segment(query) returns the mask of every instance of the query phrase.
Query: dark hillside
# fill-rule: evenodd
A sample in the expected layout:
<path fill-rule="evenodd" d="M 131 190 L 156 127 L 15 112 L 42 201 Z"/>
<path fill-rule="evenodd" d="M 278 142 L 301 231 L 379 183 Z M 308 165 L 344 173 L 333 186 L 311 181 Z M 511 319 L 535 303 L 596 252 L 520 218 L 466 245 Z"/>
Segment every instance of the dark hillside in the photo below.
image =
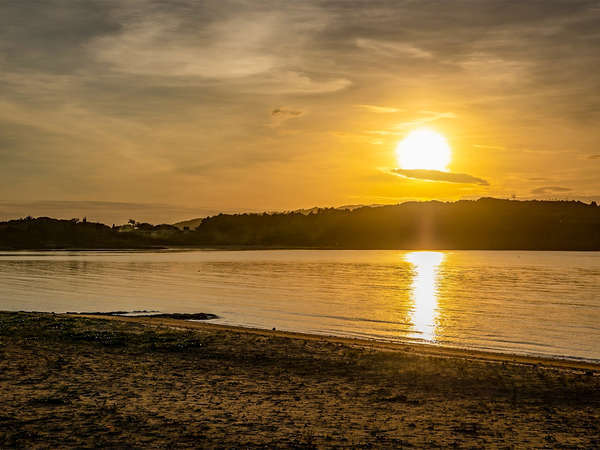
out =
<path fill-rule="evenodd" d="M 600 207 L 579 202 L 515 201 L 484 198 L 476 201 L 460 201 L 452 203 L 433 202 L 410 202 L 399 205 L 361 208 L 352 211 L 331 209 L 323 209 L 308 215 L 298 213 L 270 214 L 219 215 L 204 219 L 190 238 L 199 245 L 249 245 L 341 248 L 440 249 L 491 249 L 600 250 Z"/>
<path fill-rule="evenodd" d="M 300 212 L 251 214 L 222 214 L 201 219 L 197 228 L 183 230 L 171 225 L 154 225 L 132 221 L 127 225 L 111 228 L 101 224 L 44 218 L 29 218 L 0 223 L 0 248 L 9 249 L 92 248 L 140 248 L 158 246 L 250 247 L 372 249 L 508 249 L 531 250 L 600 250 L 600 206 L 574 201 L 517 201 L 483 198 L 476 201 L 440 202 L 410 202 L 398 205 L 364 207 L 351 210 L 329 208 L 317 210 L 308 214 Z"/>

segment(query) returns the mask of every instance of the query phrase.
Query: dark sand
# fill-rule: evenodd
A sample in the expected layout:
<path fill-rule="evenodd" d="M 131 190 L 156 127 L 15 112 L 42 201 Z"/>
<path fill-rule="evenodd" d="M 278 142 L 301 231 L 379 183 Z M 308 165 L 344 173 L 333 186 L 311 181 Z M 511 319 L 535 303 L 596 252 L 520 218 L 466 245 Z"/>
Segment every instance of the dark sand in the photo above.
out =
<path fill-rule="evenodd" d="M 0 313 L 0 447 L 332 447 L 337 446 L 410 447 L 568 447 L 591 448 L 600 446 L 600 371 L 595 365 L 470 352 L 415 345 L 397 345 L 258 330 L 251 330 L 169 319 L 104 317 L 97 318 L 31 313 Z"/>

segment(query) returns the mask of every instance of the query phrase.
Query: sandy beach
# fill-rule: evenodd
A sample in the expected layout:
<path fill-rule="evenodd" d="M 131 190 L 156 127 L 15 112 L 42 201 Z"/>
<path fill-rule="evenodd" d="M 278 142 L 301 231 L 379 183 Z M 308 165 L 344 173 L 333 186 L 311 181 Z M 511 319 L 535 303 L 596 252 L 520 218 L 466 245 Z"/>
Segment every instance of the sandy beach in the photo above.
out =
<path fill-rule="evenodd" d="M 592 364 L 476 352 L 412 344 L 400 345 L 272 331 L 247 329 L 169 319 L 76 316 L 35 313 L 0 313 L 0 447 L 59 447 L 369 447 L 558 447 L 591 448 L 600 446 L 600 367 Z"/>

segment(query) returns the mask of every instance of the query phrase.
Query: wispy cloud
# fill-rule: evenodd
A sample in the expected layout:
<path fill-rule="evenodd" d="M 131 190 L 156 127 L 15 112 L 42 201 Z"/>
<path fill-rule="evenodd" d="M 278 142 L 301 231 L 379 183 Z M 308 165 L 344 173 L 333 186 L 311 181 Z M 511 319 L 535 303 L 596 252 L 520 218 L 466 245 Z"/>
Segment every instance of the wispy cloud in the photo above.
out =
<path fill-rule="evenodd" d="M 304 111 L 298 110 L 290 109 L 283 107 L 282 107 L 274 109 L 271 113 L 271 116 L 276 117 L 298 117 L 302 115 Z"/>
<path fill-rule="evenodd" d="M 378 113 L 393 113 L 400 112 L 404 111 L 404 110 L 393 107 L 381 106 L 364 104 L 359 104 L 354 106 L 365 109 L 371 112 Z"/>
<path fill-rule="evenodd" d="M 95 60 L 112 72 L 127 76 L 146 77 L 167 85 L 184 86 L 204 85 L 216 82 L 233 84 L 246 93 L 315 94 L 335 92 L 349 86 L 351 81 L 343 77 L 327 77 L 311 71 L 311 65 L 306 60 L 306 47 L 310 45 L 312 37 L 327 25 L 327 14 L 315 5 L 308 3 L 284 13 L 273 9 L 256 7 L 249 3 L 224 4 L 218 8 L 203 8 L 193 2 L 156 4 L 151 1 L 139 0 L 137 7 L 147 6 L 143 15 L 129 4 L 124 4 L 112 11 L 112 19 L 119 24 L 118 31 L 101 35 L 90 40 L 85 46 Z M 189 19 L 191 11 L 196 13 L 194 20 Z M 283 37 L 290 35 L 296 36 L 293 40 Z"/>
<path fill-rule="evenodd" d="M 185 16 L 164 12 L 157 12 L 150 9 L 147 14 L 130 16 L 124 12 L 116 16 L 122 27 L 120 33 L 99 37 L 89 44 L 98 59 L 109 64 L 113 70 L 137 75 L 218 78 L 234 78 L 263 73 L 278 66 L 278 59 L 271 53 L 265 50 L 273 35 L 277 32 L 278 22 L 273 16 L 235 17 L 213 22 L 206 25 L 206 33 L 196 36 L 185 32 Z"/>
<path fill-rule="evenodd" d="M 425 114 L 425 116 L 417 119 L 411 120 L 396 124 L 394 128 L 397 129 L 402 129 L 413 128 L 425 125 L 425 124 L 437 121 L 441 119 L 454 119 L 458 116 L 452 112 L 419 111 L 421 114 Z"/>
<path fill-rule="evenodd" d="M 271 110 L 271 116 L 272 122 L 274 126 L 279 126 L 284 122 L 291 119 L 297 118 L 305 114 L 303 110 L 284 107 L 279 107 Z"/>
<path fill-rule="evenodd" d="M 392 136 L 398 136 L 405 135 L 405 132 L 394 131 L 386 130 L 369 130 L 365 133 L 370 134 L 385 136 L 391 135 Z"/>
<path fill-rule="evenodd" d="M 355 40 L 358 48 L 388 56 L 402 56 L 416 58 L 428 59 L 433 57 L 432 53 L 428 51 L 418 47 L 413 44 L 405 42 L 389 41 L 371 39 L 359 38 Z"/>
<path fill-rule="evenodd" d="M 491 145 L 475 144 L 474 143 L 473 147 L 482 149 L 497 150 L 505 150 L 506 148 L 502 146 Z"/>
<path fill-rule="evenodd" d="M 488 181 L 468 174 L 445 172 L 436 170 L 414 169 L 392 169 L 392 173 L 407 178 L 431 181 L 436 181 L 467 184 L 475 184 L 485 186 L 489 185 Z"/>
<path fill-rule="evenodd" d="M 458 116 L 452 112 L 439 112 L 422 110 L 417 113 L 423 117 L 412 119 L 397 123 L 389 128 L 381 130 L 369 130 L 365 132 L 368 134 L 372 134 L 384 136 L 404 136 L 408 130 L 420 127 L 433 122 L 443 119 L 454 119 Z M 371 105 L 356 105 L 365 107 Z M 385 112 L 392 112 L 390 111 L 382 111 Z"/>
<path fill-rule="evenodd" d="M 593 160 L 600 159 L 600 154 L 593 154 L 588 157 L 588 159 Z"/>
<path fill-rule="evenodd" d="M 264 76 L 258 77 L 253 77 L 247 80 L 247 87 L 240 89 L 248 94 L 267 94 L 271 95 L 276 94 L 282 95 L 289 94 L 305 94 L 309 95 L 333 93 L 344 90 L 353 84 L 348 78 L 316 78 L 297 71 L 288 71 L 278 72 L 276 71 Z"/>
<path fill-rule="evenodd" d="M 560 186 L 543 186 L 545 187 L 540 187 L 532 190 L 531 193 L 541 195 L 557 193 L 563 193 L 573 191 L 571 190 L 573 189 Z"/>

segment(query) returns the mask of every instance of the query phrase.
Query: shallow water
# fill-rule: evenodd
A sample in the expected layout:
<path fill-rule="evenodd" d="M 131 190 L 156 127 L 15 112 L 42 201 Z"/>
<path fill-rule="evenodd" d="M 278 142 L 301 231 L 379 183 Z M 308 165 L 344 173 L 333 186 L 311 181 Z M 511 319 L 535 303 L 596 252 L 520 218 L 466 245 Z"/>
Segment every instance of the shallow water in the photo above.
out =
<path fill-rule="evenodd" d="M 505 352 L 573 358 L 600 361 L 600 252 L 449 251 L 439 252 L 298 250 L 256 251 L 192 251 L 85 252 L 0 252 L 0 310 L 73 311 L 156 310 L 163 312 L 207 312 L 219 315 L 218 323 L 322 334 L 390 340 L 406 340 Z"/>

